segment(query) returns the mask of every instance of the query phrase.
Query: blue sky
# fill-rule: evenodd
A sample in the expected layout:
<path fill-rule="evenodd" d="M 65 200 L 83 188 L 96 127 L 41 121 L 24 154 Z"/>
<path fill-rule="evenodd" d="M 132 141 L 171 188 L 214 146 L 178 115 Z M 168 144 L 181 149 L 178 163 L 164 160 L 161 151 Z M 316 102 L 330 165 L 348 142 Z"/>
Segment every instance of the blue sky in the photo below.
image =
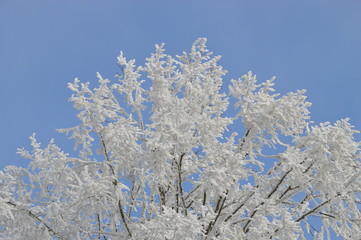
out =
<path fill-rule="evenodd" d="M 28 163 L 15 154 L 17 147 L 29 147 L 28 137 L 35 131 L 39 140 L 45 144 L 52 138 L 66 151 L 71 151 L 72 143 L 54 129 L 74 126 L 78 123 L 72 104 L 66 101 L 71 94 L 66 85 L 78 76 L 81 81 L 90 81 L 96 86 L 96 72 L 100 72 L 104 77 L 112 79 L 119 70 L 115 63 L 120 50 L 129 58 L 136 58 L 138 63 L 143 63 L 153 50 L 156 43 L 166 42 L 167 53 L 178 54 L 185 50 L 189 50 L 193 41 L 200 37 L 208 38 L 208 48 L 218 55 L 222 55 L 221 65 L 230 72 L 224 79 L 227 85 L 231 78 L 238 78 L 251 69 L 261 81 L 277 75 L 276 90 L 282 93 L 307 88 L 309 99 L 312 103 L 311 112 L 312 119 L 317 123 L 327 121 L 333 122 L 341 118 L 350 117 L 351 123 L 361 130 L 361 1 L 357 0 L 259 0 L 227 0 L 223 1 L 209 0 L 162 0 L 109 0 L 105 1 L 79 0 L 0 0 L 0 110 L 0 150 L 1 154 L 0 169 L 9 164 L 24 165 Z"/>

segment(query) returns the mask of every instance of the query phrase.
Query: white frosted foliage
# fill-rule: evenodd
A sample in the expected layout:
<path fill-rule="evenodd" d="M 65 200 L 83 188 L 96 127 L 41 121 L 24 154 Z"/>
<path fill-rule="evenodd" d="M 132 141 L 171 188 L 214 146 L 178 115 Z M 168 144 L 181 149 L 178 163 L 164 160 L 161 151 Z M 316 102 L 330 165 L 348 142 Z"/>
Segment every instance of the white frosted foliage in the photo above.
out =
<path fill-rule="evenodd" d="M 104 78 L 97 72 L 98 86 L 93 88 L 89 82 L 83 83 L 77 79 L 67 85 L 73 93 L 70 99 L 78 111 L 79 125 L 58 131 L 68 134 L 70 139 L 74 139 L 76 154 L 66 154 L 51 140 L 47 146 L 42 146 L 33 135 L 31 139 L 32 150 L 19 149 L 19 154 L 30 161 L 26 168 L 9 166 L 0 172 L 0 239 L 175 239 L 305 239 L 306 231 L 317 239 L 327 238 L 332 230 L 345 239 L 361 239 L 360 191 L 361 187 L 360 143 L 353 139 L 357 132 L 347 119 L 331 123 L 314 124 L 310 119 L 310 105 L 303 89 L 282 96 L 275 91 L 275 78 L 260 83 L 253 73 L 249 72 L 237 80 L 230 80 L 229 92 L 222 91 L 223 81 L 227 73 L 219 64 L 220 56 L 215 56 L 206 49 L 206 39 L 200 37 L 192 46 L 191 50 L 174 57 L 165 53 L 164 44 L 156 45 L 155 53 L 146 59 L 144 66 L 136 66 L 135 60 L 127 60 L 122 52 L 117 60 L 121 71 L 114 82 Z M 235 107 L 229 104 L 230 100 L 235 101 Z"/>

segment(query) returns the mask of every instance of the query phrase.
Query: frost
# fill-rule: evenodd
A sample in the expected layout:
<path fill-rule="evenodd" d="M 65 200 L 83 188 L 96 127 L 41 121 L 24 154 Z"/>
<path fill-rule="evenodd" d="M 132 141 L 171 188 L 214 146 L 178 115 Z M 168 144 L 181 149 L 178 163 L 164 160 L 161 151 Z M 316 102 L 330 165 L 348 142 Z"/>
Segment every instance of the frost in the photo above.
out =
<path fill-rule="evenodd" d="M 207 50 L 205 38 L 199 38 L 192 46 L 190 51 L 175 57 L 165 54 L 164 44 L 156 45 L 155 52 L 146 61 L 144 66 L 136 66 L 135 60 L 127 60 L 121 52 L 117 60 L 121 71 L 114 83 L 97 72 L 98 84 L 95 88 L 77 79 L 67 85 L 73 93 L 70 100 L 78 111 L 79 125 L 58 131 L 68 134 L 70 139 L 74 139 L 79 155 L 73 158 L 62 151 L 52 139 L 47 145 L 41 145 L 33 134 L 30 138 L 32 150 L 18 149 L 18 153 L 30 161 L 27 168 L 9 166 L 0 172 L 0 239 L 255 239 L 304 239 L 306 231 L 317 239 L 328 237 L 331 230 L 347 239 L 361 239 L 360 202 L 361 194 L 360 143 L 353 139 L 357 132 L 347 119 L 315 125 L 310 120 L 309 103 L 304 89 L 281 96 L 275 91 L 275 77 L 258 84 L 256 76 L 249 72 L 237 80 L 232 80 L 227 94 L 221 91 L 225 71 L 219 64 L 220 56 L 215 56 Z M 319 218 L 322 228 L 317 230 L 310 220 L 310 216 Z M 233 116 L 228 110 L 231 97 L 235 101 L 236 112 Z M 143 87 L 145 82 L 150 82 L 150 88 Z M 274 165 L 264 164 L 270 160 Z M 271 147 L 273 154 L 267 154 Z"/>

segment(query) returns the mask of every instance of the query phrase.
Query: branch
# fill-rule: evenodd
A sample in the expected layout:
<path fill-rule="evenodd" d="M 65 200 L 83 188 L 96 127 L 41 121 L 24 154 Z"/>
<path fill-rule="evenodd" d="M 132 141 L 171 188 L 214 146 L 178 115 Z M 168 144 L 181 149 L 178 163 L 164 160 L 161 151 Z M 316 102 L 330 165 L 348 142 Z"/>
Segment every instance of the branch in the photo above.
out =
<path fill-rule="evenodd" d="M 46 228 L 53 236 L 58 237 L 65 240 L 66 238 L 61 236 L 61 235 L 57 233 L 48 225 L 41 219 L 29 210 L 20 208 L 20 207 L 15 204 L 15 203 L 8 201 L 9 202 L 5 202 L 10 205 L 26 212 L 29 216 L 37 221 L 46 227 Z"/>
<path fill-rule="evenodd" d="M 322 215 L 332 218 L 337 218 L 335 216 L 322 212 L 317 212 L 321 215 Z"/>
<path fill-rule="evenodd" d="M 275 187 L 273 189 L 268 195 L 266 198 L 266 199 L 270 199 L 274 193 L 278 190 L 279 187 L 283 182 L 287 176 L 293 169 L 291 167 L 291 169 L 287 171 L 279 181 Z M 250 224 L 251 220 L 257 212 L 258 211 L 258 207 L 262 206 L 265 202 L 265 200 L 258 205 L 252 213 L 249 220 L 246 223 L 243 228 L 243 229 L 246 234 L 249 230 L 248 225 Z"/>
<path fill-rule="evenodd" d="M 185 153 L 182 153 L 180 157 L 179 163 L 177 164 L 178 170 L 178 186 L 179 192 L 183 207 L 184 210 L 186 215 L 187 215 L 187 213 L 185 201 L 183 194 L 182 179 L 181 173 L 183 157 L 185 156 Z"/>
<path fill-rule="evenodd" d="M 293 169 L 291 168 L 292 169 L 288 170 L 280 180 L 276 186 L 274 188 L 269 194 L 267 197 L 268 200 L 276 191 L 277 191 L 279 187 L 283 182 L 287 176 Z"/>
<path fill-rule="evenodd" d="M 219 218 L 220 215 L 223 209 L 224 205 L 225 202 L 227 197 L 225 196 L 223 199 L 223 201 L 219 209 L 218 214 L 217 214 L 215 219 L 210 222 L 207 229 L 205 233 L 206 237 L 207 238 L 209 234 L 212 230 L 216 223 Z M 228 194 L 228 190 L 226 194 L 226 195 Z"/>
<path fill-rule="evenodd" d="M 132 238 L 132 236 L 131 232 L 129 228 L 126 220 L 125 217 L 122 207 L 121 202 L 122 201 L 118 200 L 118 206 L 121 216 L 123 223 L 127 231 L 129 236 Z"/>
<path fill-rule="evenodd" d="M 225 222 L 226 222 L 236 214 L 245 204 L 255 193 L 255 191 L 253 191 L 240 205 L 240 206 L 235 209 L 225 220 Z M 257 185 L 256 187 L 258 187 Z"/>
<path fill-rule="evenodd" d="M 287 186 L 289 187 L 285 190 L 286 191 L 282 193 L 279 197 L 280 200 L 286 193 L 295 189 L 297 189 L 301 187 L 299 186 L 294 187 L 292 188 L 291 186 Z"/>
<path fill-rule="evenodd" d="M 166 193 L 160 185 L 158 188 L 158 189 L 161 200 L 161 204 L 162 206 L 166 205 Z"/>
<path fill-rule="evenodd" d="M 198 185 L 190 191 L 185 197 L 185 200 L 187 200 L 191 195 L 193 193 L 201 186 L 199 185 Z"/>
<path fill-rule="evenodd" d="M 295 222 L 299 222 L 305 218 L 309 215 L 313 213 L 320 208 L 331 201 L 332 199 L 332 198 L 320 204 L 308 212 L 304 214 L 296 220 L 295 221 Z M 338 194 L 334 197 L 340 196 L 340 194 Z"/>
<path fill-rule="evenodd" d="M 249 128 L 246 132 L 243 138 L 242 139 L 241 143 L 240 144 L 239 151 L 241 152 L 242 149 L 245 143 L 247 138 L 249 135 L 252 128 Z"/>
<path fill-rule="evenodd" d="M 99 214 L 97 214 L 98 228 L 99 233 L 101 230 L 101 223 Z M 98 239 L 100 240 L 101 238 L 100 234 L 98 234 Z"/>
<path fill-rule="evenodd" d="M 132 184 L 131 193 L 130 191 L 131 198 L 131 202 L 129 204 L 130 206 L 128 212 L 128 217 L 130 217 L 133 209 L 134 208 L 135 198 L 133 194 L 134 190 L 135 183 L 135 179 Z M 141 186 L 139 185 L 135 193 L 136 197 L 138 194 Z"/>
<path fill-rule="evenodd" d="M 126 222 L 124 211 L 123 211 L 120 199 L 118 201 L 118 206 L 121 217 L 125 227 L 130 237 L 132 237 L 132 235 L 127 223 L 127 220 Z M 106 158 L 107 162 L 111 162 L 110 161 L 110 160 L 105 143 L 103 138 L 101 134 L 99 132 L 98 134 L 99 136 L 104 150 L 104 154 Z M 113 175 L 114 179 L 114 181 L 112 182 L 115 188 L 118 184 L 118 182 L 113 166 L 109 163 L 108 164 L 109 166 Z"/>
<path fill-rule="evenodd" d="M 113 167 L 110 163 L 110 160 L 108 152 L 106 146 L 103 136 L 102 137 L 101 133 L 97 132 L 101 141 L 102 146 L 104 151 L 103 151 L 105 158 L 107 162 L 107 164 L 110 168 L 113 175 L 115 176 L 115 172 Z"/>
<path fill-rule="evenodd" d="M 204 191 L 203 196 L 203 200 L 202 205 L 205 206 L 207 197 L 206 191 Z"/>

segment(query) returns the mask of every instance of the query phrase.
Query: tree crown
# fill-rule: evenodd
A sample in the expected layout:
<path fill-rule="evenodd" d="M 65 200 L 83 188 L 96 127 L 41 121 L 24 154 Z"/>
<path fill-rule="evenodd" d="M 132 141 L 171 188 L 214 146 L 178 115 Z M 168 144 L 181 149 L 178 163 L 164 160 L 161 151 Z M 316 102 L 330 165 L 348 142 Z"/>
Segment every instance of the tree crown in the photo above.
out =
<path fill-rule="evenodd" d="M 305 231 L 322 240 L 331 230 L 347 239 L 357 239 L 361 237 L 360 214 L 360 143 L 354 140 L 353 135 L 357 132 L 346 118 L 333 124 L 325 123 L 314 125 L 310 120 L 309 103 L 303 89 L 283 96 L 274 92 L 274 78 L 259 84 L 251 71 L 237 80 L 231 80 L 228 93 L 221 92 L 225 71 L 218 63 L 220 56 L 214 56 L 206 48 L 206 39 L 200 37 L 192 46 L 190 52 L 174 57 L 164 54 L 164 44 L 156 45 L 156 50 L 147 60 L 144 66 L 136 67 L 135 60 L 127 61 L 122 52 L 118 58 L 121 74 L 117 75 L 119 82 L 113 83 L 97 74 L 99 86 L 91 90 L 89 83 L 82 83 L 77 79 L 68 86 L 74 92 L 70 99 L 78 111 L 79 125 L 71 128 L 58 130 L 73 138 L 79 151 L 79 157 L 70 157 L 51 141 L 46 147 L 42 148 L 35 138 L 31 137 L 32 150 L 19 149 L 19 154 L 30 160 L 28 168 L 8 166 L 0 175 L 0 238 L 9 239 L 94 239 L 305 239 Z M 235 100 L 235 114 L 229 114 L 230 97 Z M 320 231 L 313 226 L 313 217 L 317 217 L 322 224 Z M 145 81 L 152 82 L 149 88 L 143 87 Z M 274 163 L 271 167 L 265 166 L 265 162 Z"/>

